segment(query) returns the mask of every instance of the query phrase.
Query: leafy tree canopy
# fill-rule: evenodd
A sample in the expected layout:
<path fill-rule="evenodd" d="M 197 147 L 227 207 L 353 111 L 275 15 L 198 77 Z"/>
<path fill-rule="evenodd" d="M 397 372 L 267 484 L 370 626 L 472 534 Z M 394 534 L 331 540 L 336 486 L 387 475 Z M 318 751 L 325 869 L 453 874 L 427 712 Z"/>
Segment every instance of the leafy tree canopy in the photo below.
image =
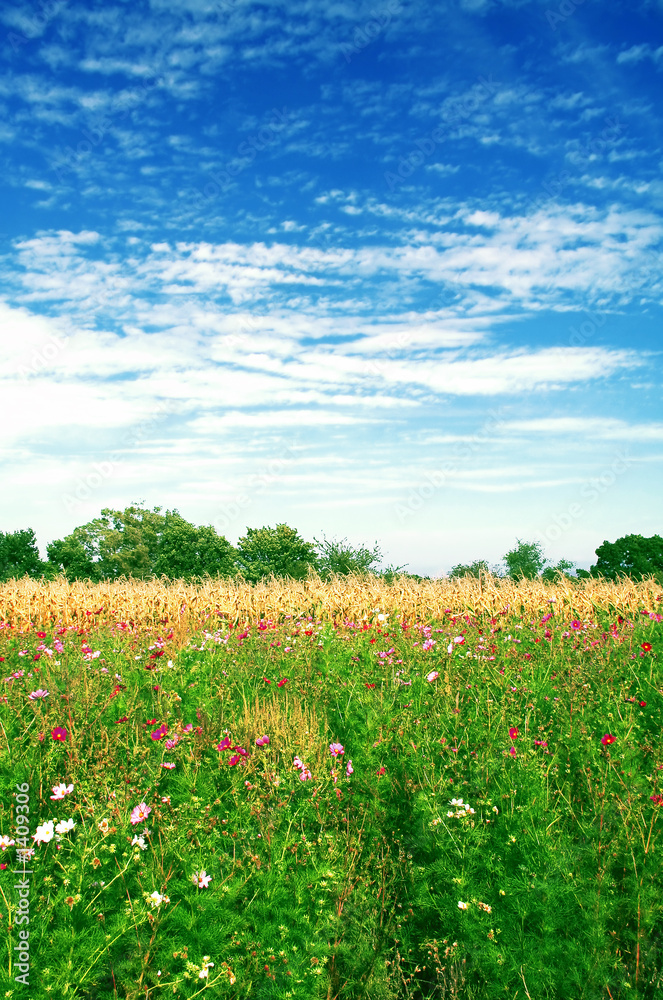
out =
<path fill-rule="evenodd" d="M 122 576 L 142 578 L 163 574 L 172 579 L 207 575 L 231 575 L 234 569 L 235 550 L 225 538 L 218 536 L 212 527 L 196 527 L 188 522 L 176 511 L 162 512 L 161 506 L 150 510 L 134 503 L 123 511 L 104 509 L 99 517 L 85 525 L 77 527 L 70 535 L 47 546 L 48 562 L 58 571 L 73 579 L 115 579 Z"/>
<path fill-rule="evenodd" d="M 542 542 L 526 542 L 516 539 L 517 545 L 505 554 L 503 559 L 507 567 L 507 575 L 513 579 L 533 579 L 540 575 L 547 561 L 543 553 Z"/>
<path fill-rule="evenodd" d="M 14 578 L 21 578 L 27 575 L 31 577 L 39 577 L 43 572 L 44 566 L 39 555 L 35 533 L 32 528 L 11 532 L 9 533 L 0 532 L 0 580 L 6 580 Z"/>
<path fill-rule="evenodd" d="M 355 548 L 348 544 L 346 539 L 339 541 L 326 539 L 323 534 L 323 541 L 314 540 L 318 551 L 317 567 L 323 579 L 329 579 L 333 574 L 346 575 L 353 573 L 368 573 L 375 572 L 376 564 L 380 563 L 382 556 L 380 548 L 377 542 L 372 550 L 362 546 Z"/>
<path fill-rule="evenodd" d="M 264 527 L 257 529 L 247 528 L 247 534 L 239 540 L 237 547 L 237 565 L 242 576 L 252 584 L 273 575 L 279 577 L 290 577 L 294 579 L 306 579 L 310 567 L 317 569 L 317 559 L 315 545 L 302 539 L 296 530 L 285 524 L 279 524 L 275 527 Z"/>
<path fill-rule="evenodd" d="M 663 584 L 663 537 L 656 535 L 646 538 L 641 535 L 631 534 L 618 539 L 614 542 L 605 541 L 596 549 L 597 563 L 591 567 L 590 572 L 593 577 L 603 576 L 614 581 L 621 576 L 628 576 L 634 579 L 640 579 L 653 574 L 659 582 Z"/>
<path fill-rule="evenodd" d="M 471 564 L 458 564 L 452 567 L 449 573 L 449 578 L 460 578 L 466 576 L 470 576 L 475 578 L 479 578 L 483 575 L 489 575 L 491 571 L 486 560 L 476 560 Z"/>

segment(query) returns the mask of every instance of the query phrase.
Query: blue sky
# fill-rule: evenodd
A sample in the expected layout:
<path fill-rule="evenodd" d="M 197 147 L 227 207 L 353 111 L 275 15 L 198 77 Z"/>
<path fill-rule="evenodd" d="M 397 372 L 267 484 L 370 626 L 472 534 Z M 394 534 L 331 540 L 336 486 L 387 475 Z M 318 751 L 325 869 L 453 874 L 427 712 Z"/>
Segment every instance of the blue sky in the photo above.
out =
<path fill-rule="evenodd" d="M 287 522 L 309 539 L 325 536 L 381 546 L 387 562 L 434 576 L 479 557 L 496 564 L 517 538 L 541 541 L 551 562 L 566 557 L 587 568 L 603 539 L 661 533 L 663 418 L 661 410 L 661 327 L 663 2 L 476 0 L 432 3 L 421 0 L 166 0 L 92 3 L 43 1 L 5 4 L 0 15 L 0 150 L 4 178 L 0 227 L 0 378 L 2 489 L 0 530 L 34 527 L 41 547 L 110 508 L 138 501 L 177 509 L 193 523 L 212 524 L 233 543 L 250 527 Z"/>

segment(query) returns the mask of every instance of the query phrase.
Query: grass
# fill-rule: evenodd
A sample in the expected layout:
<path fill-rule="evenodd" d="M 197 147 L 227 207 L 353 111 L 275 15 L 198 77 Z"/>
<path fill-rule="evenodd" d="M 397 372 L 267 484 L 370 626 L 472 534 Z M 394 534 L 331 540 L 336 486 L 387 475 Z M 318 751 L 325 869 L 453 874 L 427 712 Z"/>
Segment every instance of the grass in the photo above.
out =
<path fill-rule="evenodd" d="M 0 836 L 5 837 L 0 876 L 0 921 L 8 929 L 0 972 L 0 995 L 86 999 L 213 996 L 241 1000 L 512 998 L 583 1000 L 658 997 L 663 989 L 663 908 L 660 889 L 662 647 L 662 610 L 654 582 L 620 586 L 469 583 L 460 586 L 317 584 L 222 590 L 119 584 L 104 591 L 61 584 L 50 590 L 25 581 L 0 588 L 2 678 Z M 31 846 L 28 904 L 20 901 L 17 850 Z M 29 986 L 16 981 L 25 942 Z"/>

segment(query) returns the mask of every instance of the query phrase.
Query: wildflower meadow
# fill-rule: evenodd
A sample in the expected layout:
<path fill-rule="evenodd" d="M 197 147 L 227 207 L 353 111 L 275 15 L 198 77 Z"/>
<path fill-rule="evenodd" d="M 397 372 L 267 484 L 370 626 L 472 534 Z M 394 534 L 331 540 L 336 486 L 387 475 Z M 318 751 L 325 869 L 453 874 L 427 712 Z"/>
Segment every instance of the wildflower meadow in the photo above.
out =
<path fill-rule="evenodd" d="M 0 996 L 93 1000 L 210 996 L 235 1000 L 438 998 L 609 1000 L 663 996 L 663 906 L 660 875 L 663 814 L 662 707 L 663 599 L 655 580 L 640 583 L 566 582 L 369 583 L 356 578 L 247 587 L 240 594 L 212 581 L 198 587 L 124 581 L 103 586 L 11 582 L 0 587 L 0 917 L 4 943 L 0 973 Z"/>

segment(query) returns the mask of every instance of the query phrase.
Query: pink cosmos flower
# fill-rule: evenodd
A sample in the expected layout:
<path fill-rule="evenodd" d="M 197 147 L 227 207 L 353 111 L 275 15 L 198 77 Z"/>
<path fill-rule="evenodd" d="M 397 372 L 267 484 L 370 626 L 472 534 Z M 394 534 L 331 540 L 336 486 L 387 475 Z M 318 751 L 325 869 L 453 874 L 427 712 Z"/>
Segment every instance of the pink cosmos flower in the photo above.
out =
<path fill-rule="evenodd" d="M 228 749 L 231 745 L 231 741 L 227 735 L 216 747 L 217 751 L 222 751 Z"/>
<path fill-rule="evenodd" d="M 546 747 L 548 746 L 547 742 L 543 741 L 535 740 L 534 742 L 536 746 Z"/>
<path fill-rule="evenodd" d="M 333 757 L 341 756 L 344 752 L 344 747 L 339 743 L 334 743 L 329 745 L 330 751 Z"/>
<path fill-rule="evenodd" d="M 617 738 L 610 734 L 606 734 L 601 738 L 601 743 L 606 746 L 612 744 Z"/>
<path fill-rule="evenodd" d="M 53 800 L 58 800 L 63 799 L 65 795 L 70 793 L 73 791 L 74 785 L 71 783 L 68 785 L 61 783 L 51 787 L 54 794 L 49 797 Z"/>
<path fill-rule="evenodd" d="M 212 876 L 206 874 L 205 870 L 201 870 L 203 871 L 193 873 L 193 880 L 194 884 L 198 886 L 198 888 L 207 888 L 212 878 Z"/>
<path fill-rule="evenodd" d="M 130 821 L 133 825 L 135 825 L 142 821 L 146 820 L 151 811 L 151 808 L 144 801 L 134 808 L 131 814 Z"/>
<path fill-rule="evenodd" d="M 42 689 L 37 689 L 28 696 L 30 700 L 35 700 L 47 697 L 50 693 L 46 690 Z"/>
<path fill-rule="evenodd" d="M 422 650 L 426 651 L 434 647 L 437 643 L 429 637 L 422 645 Z"/>
<path fill-rule="evenodd" d="M 159 740 L 163 738 L 167 734 L 168 730 L 168 725 L 164 724 L 150 734 L 153 740 Z"/>
<path fill-rule="evenodd" d="M 255 742 L 257 746 L 265 746 L 269 744 L 270 740 L 268 736 L 264 734 L 264 736 L 257 738 Z"/>
<path fill-rule="evenodd" d="M 293 761 L 293 766 L 296 768 L 301 770 L 304 766 L 303 761 L 302 763 L 301 759 L 297 756 L 296 755 Z"/>
<path fill-rule="evenodd" d="M 438 678 L 439 676 L 439 672 L 437 671 L 431 671 L 427 676 L 426 678 L 428 682 L 432 682 Z"/>
<path fill-rule="evenodd" d="M 234 766 L 238 764 L 242 760 L 242 756 L 240 754 L 236 754 L 230 757 L 228 762 L 229 766 Z"/>
<path fill-rule="evenodd" d="M 165 749 L 169 750 L 175 747 L 179 741 L 179 737 L 176 733 L 172 738 L 166 741 L 164 745 Z"/>
<path fill-rule="evenodd" d="M 176 765 L 172 762 L 163 762 L 161 766 L 166 769 L 174 769 Z"/>
<path fill-rule="evenodd" d="M 514 746 L 512 746 L 509 750 L 509 754 L 512 756 L 514 756 L 516 755 L 516 751 Z"/>
<path fill-rule="evenodd" d="M 512 740 L 515 740 L 519 734 L 519 731 L 517 727 L 511 727 L 509 730 L 509 735 Z"/>
<path fill-rule="evenodd" d="M 51 731 L 51 735 L 54 740 L 63 742 L 67 740 L 68 734 L 66 728 L 62 727 L 56 727 Z"/>
<path fill-rule="evenodd" d="M 312 773 L 305 767 L 303 767 L 300 774 L 300 780 L 303 781 L 310 780 L 312 777 Z"/>
<path fill-rule="evenodd" d="M 354 769 L 352 765 L 352 761 L 351 760 L 347 762 L 346 771 L 346 775 L 349 777 L 354 771 Z"/>

